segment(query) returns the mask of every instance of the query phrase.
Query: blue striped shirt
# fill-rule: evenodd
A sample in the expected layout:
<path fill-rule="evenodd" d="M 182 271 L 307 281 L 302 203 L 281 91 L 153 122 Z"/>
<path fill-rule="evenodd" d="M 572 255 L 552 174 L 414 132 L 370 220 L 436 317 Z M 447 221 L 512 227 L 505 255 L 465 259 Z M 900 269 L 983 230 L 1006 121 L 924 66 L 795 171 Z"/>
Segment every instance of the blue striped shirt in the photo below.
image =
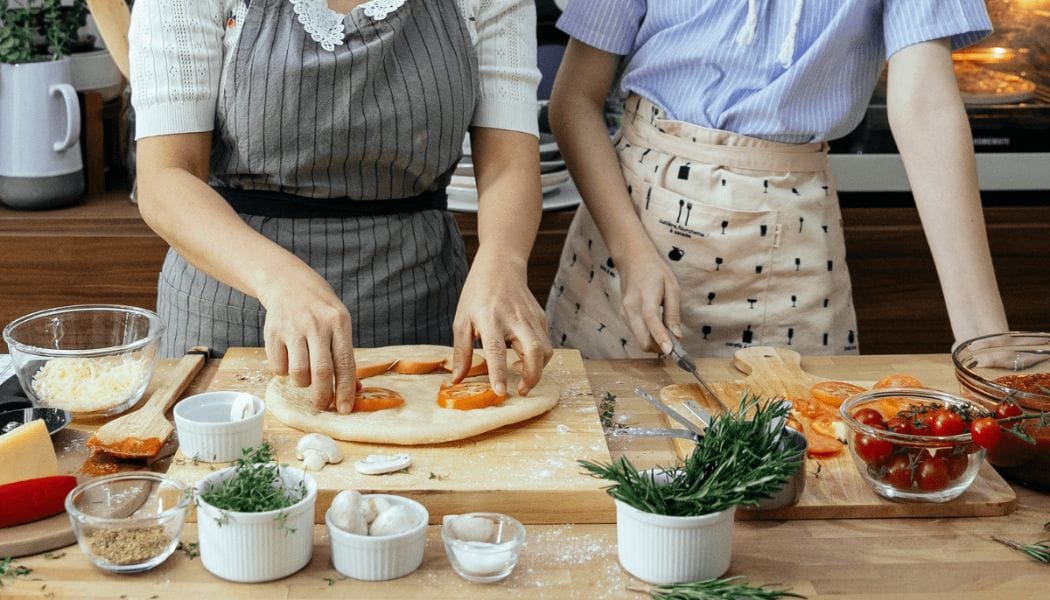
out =
<path fill-rule="evenodd" d="M 885 60 L 901 48 L 925 41 L 949 37 L 953 50 L 975 43 L 991 32 L 991 24 L 983 0 L 672 0 L 571 0 L 557 27 L 581 42 L 604 51 L 629 57 L 620 83 L 623 91 L 637 93 L 665 109 L 670 117 L 703 126 L 785 143 L 801 143 L 829 140 L 847 135 L 861 120 Z"/>

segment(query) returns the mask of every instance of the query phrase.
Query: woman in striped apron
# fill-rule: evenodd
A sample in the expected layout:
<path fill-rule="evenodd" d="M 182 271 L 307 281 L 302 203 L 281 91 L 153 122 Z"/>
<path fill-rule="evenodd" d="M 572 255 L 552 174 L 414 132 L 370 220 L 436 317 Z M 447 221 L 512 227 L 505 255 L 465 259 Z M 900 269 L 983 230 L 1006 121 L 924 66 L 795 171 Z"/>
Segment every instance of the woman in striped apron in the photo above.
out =
<path fill-rule="evenodd" d="M 403 344 L 456 344 L 456 379 L 465 375 L 475 338 L 482 339 L 494 388 L 501 393 L 506 385 L 505 349 L 508 343 L 523 356 L 522 394 L 535 384 L 550 353 L 543 314 L 526 285 L 525 266 L 540 216 L 535 85 L 534 9 L 529 1 L 431 0 L 172 0 L 136 3 L 129 37 L 138 141 L 138 202 L 145 220 L 172 246 L 159 277 L 158 310 L 167 325 L 163 351 L 170 356 L 201 343 L 221 352 L 232 346 L 265 346 L 271 367 L 302 385 L 314 384 L 317 405 L 349 412 L 356 394 L 352 347 Z M 479 249 L 469 274 L 462 239 L 446 205 L 446 189 L 470 129 L 479 197 Z"/>
<path fill-rule="evenodd" d="M 720 356 L 751 345 L 783 345 L 805 354 L 856 354 L 859 346 L 836 189 L 827 164 L 827 140 L 845 135 L 860 122 L 885 60 L 889 59 L 889 112 L 945 295 L 954 335 L 959 340 L 1008 328 L 994 277 L 980 205 L 970 132 L 953 73 L 949 50 L 973 43 L 991 31 L 981 0 L 946 3 L 929 0 L 821 0 L 782 2 L 687 0 L 672 3 L 641 0 L 572 0 L 558 23 L 572 38 L 556 81 L 551 104 L 551 122 L 584 201 L 571 226 L 547 308 L 553 344 L 579 348 L 588 357 L 640 357 L 670 351 L 672 334 L 694 355 Z M 620 90 L 627 95 L 619 133 L 610 144 L 601 110 L 621 60 L 625 55 Z"/>

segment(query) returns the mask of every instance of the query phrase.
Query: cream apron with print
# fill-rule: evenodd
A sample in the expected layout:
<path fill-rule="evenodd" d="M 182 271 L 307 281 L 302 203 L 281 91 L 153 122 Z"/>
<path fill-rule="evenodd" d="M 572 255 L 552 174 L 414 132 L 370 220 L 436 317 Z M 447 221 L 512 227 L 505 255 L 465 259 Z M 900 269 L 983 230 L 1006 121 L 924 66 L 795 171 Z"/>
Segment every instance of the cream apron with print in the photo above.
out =
<path fill-rule="evenodd" d="M 858 352 L 856 326 L 837 195 L 827 163 L 826 144 L 781 144 L 661 118 L 661 109 L 634 94 L 627 99 L 621 130 L 615 144 L 628 190 L 640 220 L 680 284 L 684 347 L 695 356 L 728 356 L 740 348 L 759 345 L 785 346 L 804 354 L 849 354 Z M 647 357 L 620 316 L 622 301 L 619 274 L 588 210 L 581 205 L 571 226 L 546 309 L 554 346 L 577 348 L 588 358 Z"/>

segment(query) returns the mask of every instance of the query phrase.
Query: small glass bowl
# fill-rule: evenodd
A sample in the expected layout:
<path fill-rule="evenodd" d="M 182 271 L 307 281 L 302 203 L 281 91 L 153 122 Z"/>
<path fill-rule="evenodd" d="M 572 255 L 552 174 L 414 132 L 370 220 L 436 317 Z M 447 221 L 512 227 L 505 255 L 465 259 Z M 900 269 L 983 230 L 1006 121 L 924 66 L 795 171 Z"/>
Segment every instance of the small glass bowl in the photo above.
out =
<path fill-rule="evenodd" d="M 994 410 L 998 403 L 1009 398 L 1027 413 L 1050 411 L 1050 390 L 1042 394 L 1039 386 L 1026 386 L 1027 391 L 1015 387 L 1026 378 L 1050 379 L 1050 333 L 1038 332 L 1009 332 L 972 338 L 958 345 L 952 354 L 956 377 L 959 383 L 961 395 L 976 402 L 989 410 Z M 998 445 L 988 452 L 988 460 L 1002 475 L 1010 480 L 1035 489 L 1050 490 L 1050 426 L 1042 426 L 1038 418 L 1022 420 L 1022 429 L 1037 442 L 1031 445 L 1012 435 L 1004 434 Z M 1004 381 L 996 381 L 1004 377 L 1011 378 Z"/>
<path fill-rule="evenodd" d="M 841 417 L 853 432 L 847 437 L 850 453 L 863 479 L 881 496 L 894 500 L 922 502 L 947 502 L 961 495 L 973 482 L 985 455 L 985 450 L 973 443 L 969 431 L 959 435 L 941 436 L 905 434 L 870 426 L 854 419 L 853 415 L 863 408 L 876 409 L 887 420 L 895 415 L 897 411 L 908 406 L 954 406 L 971 410 L 976 414 L 986 414 L 982 408 L 962 398 L 938 390 L 913 388 L 882 388 L 861 393 L 847 399 L 840 407 Z M 890 453 L 878 459 L 865 459 L 858 450 L 858 443 L 870 443 L 872 439 L 889 445 Z"/>
<path fill-rule="evenodd" d="M 80 548 L 99 569 L 117 573 L 131 573 L 150 570 L 163 562 L 176 550 L 191 496 L 191 489 L 182 483 L 157 473 L 143 472 L 132 472 L 88 480 L 74 488 L 66 498 L 65 503 Z"/>
<path fill-rule="evenodd" d="M 136 307 L 117 305 L 74 305 L 43 310 L 20 317 L 7 325 L 3 332 L 21 387 L 35 406 L 67 410 L 76 418 L 93 418 L 109 416 L 123 412 L 137 403 L 146 391 L 157 360 L 160 340 L 164 327 L 157 313 Z M 91 394 L 87 393 L 92 386 L 98 388 Z"/>
<path fill-rule="evenodd" d="M 510 575 L 516 565 L 521 548 L 525 542 L 525 528 L 520 522 L 509 516 L 497 513 L 478 512 L 459 515 L 449 515 L 444 518 L 441 533 L 447 555 L 455 572 L 468 581 L 479 583 L 489 583 L 499 581 Z M 472 519 L 486 519 L 494 523 L 488 535 L 481 536 L 473 535 L 477 530 L 465 525 Z"/>

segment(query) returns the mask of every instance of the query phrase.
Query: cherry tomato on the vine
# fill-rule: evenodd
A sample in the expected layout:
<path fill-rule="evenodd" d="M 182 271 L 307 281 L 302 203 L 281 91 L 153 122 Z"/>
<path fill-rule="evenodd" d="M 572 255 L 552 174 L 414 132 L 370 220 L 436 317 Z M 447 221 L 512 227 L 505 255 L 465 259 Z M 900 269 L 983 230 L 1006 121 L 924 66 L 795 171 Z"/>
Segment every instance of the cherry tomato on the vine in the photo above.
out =
<path fill-rule="evenodd" d="M 999 423 L 994 419 L 990 417 L 983 417 L 974 420 L 970 426 L 971 437 L 974 443 L 983 448 L 988 449 L 994 448 L 1000 441 L 1002 432 Z"/>
<path fill-rule="evenodd" d="M 873 465 L 879 465 L 891 455 L 893 450 L 893 444 L 886 440 L 874 436 L 863 434 L 856 434 L 854 438 L 854 447 L 857 454 L 867 463 Z M 883 427 L 875 426 L 880 429 Z"/>
<path fill-rule="evenodd" d="M 947 461 L 943 458 L 934 456 L 927 456 L 921 460 L 916 468 L 914 478 L 916 483 L 921 490 L 929 492 L 936 491 L 943 489 L 949 484 L 949 470 Z"/>
<path fill-rule="evenodd" d="M 946 408 L 942 408 L 935 411 L 932 420 L 930 428 L 930 433 L 935 436 L 952 436 L 964 433 L 966 429 L 966 425 L 964 419 L 957 413 Z"/>
<path fill-rule="evenodd" d="M 1008 401 L 1002 401 L 998 403 L 995 409 L 995 417 L 1000 419 L 1022 415 L 1023 411 L 1015 402 L 1006 400 Z"/>
<path fill-rule="evenodd" d="M 882 414 L 871 408 L 862 408 L 852 415 L 856 421 L 869 425 L 885 425 Z"/>
<path fill-rule="evenodd" d="M 909 435 L 914 433 L 914 428 L 911 420 L 903 417 L 895 417 L 886 422 L 887 429 L 896 433 L 905 434 Z"/>
<path fill-rule="evenodd" d="M 896 488 L 902 490 L 907 490 L 911 488 L 912 484 L 912 468 L 910 460 L 907 455 L 897 455 L 891 459 L 887 466 L 883 479 L 887 483 Z"/>

